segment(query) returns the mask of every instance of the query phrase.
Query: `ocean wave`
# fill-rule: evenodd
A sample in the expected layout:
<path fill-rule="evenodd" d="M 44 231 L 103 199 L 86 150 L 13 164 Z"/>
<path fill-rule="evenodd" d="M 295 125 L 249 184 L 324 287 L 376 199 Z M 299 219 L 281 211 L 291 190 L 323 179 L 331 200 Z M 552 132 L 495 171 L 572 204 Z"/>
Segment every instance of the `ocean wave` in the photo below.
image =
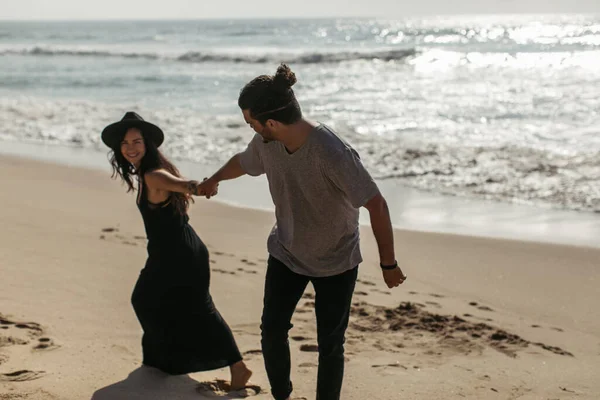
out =
<path fill-rule="evenodd" d="M 42 47 L 35 47 L 24 49 L 8 49 L 0 51 L 0 55 L 29 55 L 40 56 L 38 55 L 47 56 L 79 56 L 83 57 L 87 56 L 94 57 L 115 57 L 132 58 L 155 59 L 161 58 L 157 54 L 147 53 L 137 53 L 115 52 L 99 50 L 75 49 L 65 49 Z"/>
<path fill-rule="evenodd" d="M 277 62 L 281 61 L 298 64 L 333 63 L 347 61 L 376 59 L 386 61 L 403 60 L 416 54 L 416 49 L 403 49 L 401 50 L 373 51 L 374 52 L 352 52 L 312 53 L 293 55 L 282 55 L 278 54 L 260 55 L 224 55 L 194 52 L 189 52 L 177 58 L 179 61 L 200 62 L 208 62 L 212 61 L 225 62 L 230 61 L 238 63 L 254 63 Z"/>
<path fill-rule="evenodd" d="M 264 54 L 240 54 L 201 52 L 192 51 L 176 56 L 162 55 L 155 53 L 120 52 L 89 49 L 76 49 L 43 47 L 37 46 L 32 48 L 22 49 L 7 49 L 0 51 L 0 55 L 62 56 L 93 57 L 109 57 L 156 60 L 163 59 L 183 62 L 200 63 L 216 62 L 247 63 L 285 62 L 299 64 L 337 63 L 346 61 L 367 60 L 400 61 L 417 54 L 417 50 L 413 48 L 405 49 L 384 50 L 367 52 L 332 52 L 326 53 L 316 52 L 297 54 L 274 53 Z"/>
<path fill-rule="evenodd" d="M 375 178 L 395 180 L 412 187 L 439 193 L 594 212 L 600 212 L 600 149 L 593 146 L 585 151 L 565 154 L 514 144 L 496 146 L 451 144 L 426 142 L 420 143 L 389 139 L 375 135 L 362 135 L 340 121 L 334 122 L 339 133 L 356 148 L 366 166 Z M 105 149 L 100 141 L 100 132 L 103 126 L 121 116 L 124 109 L 131 108 L 123 105 L 81 101 L 42 100 L 35 98 L 0 98 L 0 125 L 5 126 L 0 135 L 0 139 Z M 252 133 L 237 115 L 200 115 L 192 110 L 166 108 L 152 111 L 144 109 L 142 115 L 163 127 L 168 138 L 163 148 L 170 157 L 199 163 L 222 163 L 244 148 Z M 589 129 L 588 135 L 597 135 L 599 127 Z"/>
<path fill-rule="evenodd" d="M 519 69 L 536 69 L 549 68 L 561 69 L 575 67 L 594 70 L 600 58 L 600 50 L 571 51 L 523 52 L 500 52 L 458 51 L 431 49 L 422 50 L 408 62 L 416 67 L 429 67 L 433 65 L 437 68 L 450 68 L 466 66 L 481 68 L 496 67 Z"/>
<path fill-rule="evenodd" d="M 546 151 L 513 145 L 493 147 L 487 146 L 458 147 L 432 143 L 409 146 L 400 144 L 371 141 L 363 141 L 355 146 L 361 154 L 365 154 L 365 163 L 376 178 L 396 180 L 415 188 L 451 195 L 456 195 L 493 200 L 600 213 L 600 167 L 597 162 L 600 151 L 592 151 L 574 156 L 554 154 Z"/>
<path fill-rule="evenodd" d="M 247 53 L 198 51 L 190 51 L 172 55 L 153 52 L 133 52 L 86 48 L 69 48 L 36 46 L 28 48 L 8 48 L 0 49 L 0 56 L 5 55 L 39 56 L 48 57 L 88 57 L 150 60 L 189 63 L 215 63 L 256 64 L 285 62 L 292 64 L 332 64 L 364 60 L 373 60 L 406 62 L 417 67 L 435 64 L 437 66 L 455 67 L 469 65 L 475 67 L 541 68 L 547 67 L 562 68 L 576 67 L 593 68 L 600 58 L 600 50 L 572 51 L 559 51 L 533 52 L 480 51 L 442 50 L 431 47 L 420 47 L 366 51 L 308 52 L 304 53 L 266 52 Z"/>

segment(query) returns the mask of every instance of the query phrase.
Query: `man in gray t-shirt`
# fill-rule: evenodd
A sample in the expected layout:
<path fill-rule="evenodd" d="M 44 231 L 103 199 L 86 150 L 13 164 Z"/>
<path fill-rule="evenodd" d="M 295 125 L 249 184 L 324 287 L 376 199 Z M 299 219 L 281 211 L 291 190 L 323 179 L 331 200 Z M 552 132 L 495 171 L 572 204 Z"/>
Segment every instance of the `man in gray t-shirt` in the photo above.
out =
<path fill-rule="evenodd" d="M 266 174 L 275 209 L 277 223 L 268 239 L 268 253 L 283 262 L 293 272 L 312 277 L 325 277 L 340 274 L 356 266 L 362 261 L 359 245 L 358 209 L 379 194 L 379 190 L 369 174 L 362 165 L 355 151 L 325 125 L 317 125 L 308 132 L 305 143 L 294 154 L 289 154 L 284 144 L 277 141 L 264 143 L 260 135 L 256 134 L 245 151 L 240 154 L 239 161 L 243 170 L 250 175 Z"/>
<path fill-rule="evenodd" d="M 252 80 L 242 89 L 238 102 L 246 121 L 257 132 L 244 151 L 236 155 L 217 172 L 199 186 L 199 192 L 215 194 L 219 182 L 245 175 L 266 175 L 275 208 L 276 221 L 267 243 L 269 255 L 264 297 L 264 306 L 261 324 L 263 356 L 272 394 L 276 400 L 288 400 L 293 388 L 289 373 L 291 368 L 288 334 L 294 310 L 309 282 L 314 285 L 319 357 L 317 400 L 339 400 L 343 380 L 344 360 L 344 337 L 348 322 L 358 266 L 362 261 L 359 242 L 359 207 L 365 207 L 369 210 L 373 232 L 378 245 L 381 267 L 385 283 L 391 288 L 399 285 L 407 279 L 395 261 L 392 226 L 386 202 L 355 150 L 327 126 L 304 119 L 292 88 L 297 79 L 288 66 L 282 64 L 273 76 L 262 75 Z"/>

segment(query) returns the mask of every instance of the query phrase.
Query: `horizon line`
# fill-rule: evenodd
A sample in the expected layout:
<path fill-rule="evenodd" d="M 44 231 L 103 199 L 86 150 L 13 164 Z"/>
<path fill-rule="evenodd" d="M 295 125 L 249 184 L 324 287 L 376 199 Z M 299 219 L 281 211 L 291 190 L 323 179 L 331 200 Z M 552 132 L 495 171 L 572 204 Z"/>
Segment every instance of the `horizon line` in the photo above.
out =
<path fill-rule="evenodd" d="M 412 13 L 408 15 L 394 17 L 379 15 L 366 16 L 364 15 L 339 15 L 335 16 L 331 15 L 315 16 L 290 16 L 252 17 L 237 16 L 231 17 L 218 16 L 210 17 L 179 17 L 159 18 L 155 17 L 129 18 L 115 17 L 93 18 L 8 18 L 0 16 L 0 22 L 124 22 L 141 21 L 146 22 L 169 21 L 185 21 L 250 20 L 260 21 L 279 20 L 342 19 L 365 19 L 398 20 L 422 17 L 479 17 L 508 16 L 512 15 L 519 16 L 544 16 L 567 15 L 571 16 L 582 15 L 591 16 L 600 15 L 600 11 L 563 12 L 559 11 L 539 12 L 528 11 L 522 12 L 515 12 L 501 11 L 489 13 L 474 12 L 454 13 L 441 13 L 437 14 L 423 13 Z"/>

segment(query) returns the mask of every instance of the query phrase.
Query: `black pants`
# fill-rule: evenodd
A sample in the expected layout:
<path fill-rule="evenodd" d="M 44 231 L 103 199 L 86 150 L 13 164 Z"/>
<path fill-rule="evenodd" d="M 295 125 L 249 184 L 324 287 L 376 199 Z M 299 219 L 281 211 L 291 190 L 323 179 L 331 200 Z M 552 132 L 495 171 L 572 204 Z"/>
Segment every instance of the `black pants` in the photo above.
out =
<path fill-rule="evenodd" d="M 317 400 L 339 400 L 344 372 L 344 350 L 345 334 L 348 324 L 352 297 L 357 277 L 358 267 L 338 275 L 324 278 L 314 278 L 294 273 L 280 261 L 270 256 L 268 262 L 264 298 L 264 304 L 261 327 L 262 337 L 261 341 L 266 371 L 270 382 L 272 395 L 277 400 L 286 400 L 291 393 L 293 387 L 290 378 L 291 366 L 288 332 L 292 327 L 291 321 L 293 313 L 309 282 L 313 284 L 315 291 L 315 308 L 317 323 L 317 337 L 319 353 L 319 363 L 317 381 Z"/>

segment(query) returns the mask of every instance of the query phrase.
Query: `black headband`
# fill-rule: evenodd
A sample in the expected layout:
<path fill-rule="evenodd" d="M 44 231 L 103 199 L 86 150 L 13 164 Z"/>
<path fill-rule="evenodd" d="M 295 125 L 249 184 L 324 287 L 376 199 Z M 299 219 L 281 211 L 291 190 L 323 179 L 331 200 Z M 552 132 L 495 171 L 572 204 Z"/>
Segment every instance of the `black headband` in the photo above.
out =
<path fill-rule="evenodd" d="M 254 118 L 267 114 L 282 110 L 288 107 L 293 104 L 293 100 L 292 100 L 284 106 L 274 109 L 263 112 L 253 115 Z"/>

